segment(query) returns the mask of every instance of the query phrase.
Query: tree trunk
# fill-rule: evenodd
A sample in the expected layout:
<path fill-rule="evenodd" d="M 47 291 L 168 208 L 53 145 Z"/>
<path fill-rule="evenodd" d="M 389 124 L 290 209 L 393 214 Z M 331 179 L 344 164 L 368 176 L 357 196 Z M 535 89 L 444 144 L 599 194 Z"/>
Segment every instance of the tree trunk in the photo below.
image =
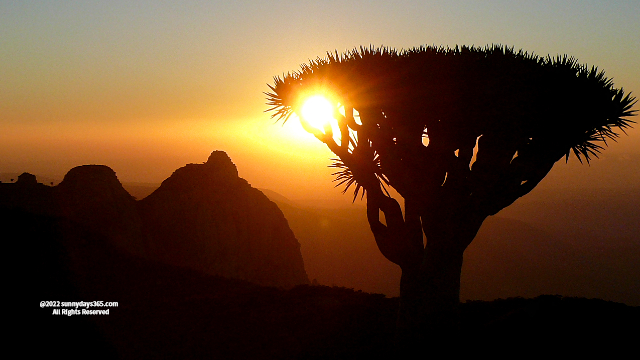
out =
<path fill-rule="evenodd" d="M 449 344 L 460 336 L 460 316 L 459 312 L 460 292 L 460 280 L 464 251 L 475 236 L 483 220 L 466 218 L 464 222 L 455 220 L 443 221 L 428 232 L 427 241 L 422 262 L 412 266 L 403 266 L 400 287 L 400 304 L 397 322 L 397 341 L 404 349 L 428 344 L 439 346 Z"/>
<path fill-rule="evenodd" d="M 427 249 L 424 260 L 419 266 L 411 268 L 403 268 L 400 286 L 400 305 L 397 322 L 397 332 L 398 340 L 402 342 L 424 341 L 426 339 L 442 338 L 447 335 L 453 335 L 459 328 L 459 311 L 460 279 L 463 256 L 463 250 L 448 249 L 448 251 L 436 251 Z"/>
<path fill-rule="evenodd" d="M 367 202 L 367 217 L 376 242 L 382 254 L 388 259 L 401 267 L 402 271 L 400 290 L 400 305 L 398 314 L 396 340 L 401 345 L 398 349 L 408 349 L 428 343 L 437 345 L 448 339 L 455 339 L 459 329 L 459 313 L 460 279 L 464 251 L 474 238 L 486 216 L 474 214 L 473 208 L 443 204 L 437 207 L 437 212 L 430 210 L 416 211 L 412 201 L 405 199 L 405 211 L 404 216 L 396 200 L 378 193 L 369 192 Z M 381 223 L 379 217 L 380 209 L 384 213 L 386 224 Z M 423 234 L 428 239 L 425 246 L 422 241 Z"/>

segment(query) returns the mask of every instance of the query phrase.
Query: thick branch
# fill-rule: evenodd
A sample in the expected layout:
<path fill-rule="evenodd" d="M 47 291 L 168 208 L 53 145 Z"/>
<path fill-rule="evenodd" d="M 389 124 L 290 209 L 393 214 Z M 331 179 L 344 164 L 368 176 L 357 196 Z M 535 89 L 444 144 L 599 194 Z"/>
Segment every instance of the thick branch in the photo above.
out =
<path fill-rule="evenodd" d="M 536 187 L 543 178 L 547 175 L 554 165 L 563 155 L 562 151 L 547 149 L 543 150 L 539 147 L 535 150 L 532 147 L 525 149 L 521 155 L 513 159 L 507 167 L 495 169 L 494 181 L 490 184 L 485 184 L 483 193 L 478 191 L 474 195 L 477 207 L 480 212 L 488 216 L 493 215 L 514 202 L 519 198 L 527 194 Z"/>
<path fill-rule="evenodd" d="M 420 205 L 417 199 L 405 199 L 405 222 L 408 233 L 408 237 L 412 247 L 419 248 L 424 247 L 423 240 L 423 233 L 422 226 L 420 218 Z"/>
<path fill-rule="evenodd" d="M 517 200 L 519 198 L 527 194 L 536 187 L 543 178 L 547 175 L 554 165 L 555 161 L 550 161 L 534 166 L 530 166 L 527 171 L 529 176 L 525 180 L 521 180 L 523 175 L 517 171 L 513 171 L 503 186 L 497 191 L 493 189 L 495 195 L 491 198 L 485 199 L 484 204 L 481 205 L 482 213 L 488 215 L 494 215 Z"/>
<path fill-rule="evenodd" d="M 379 192 L 371 192 L 367 191 L 367 215 L 368 221 L 378 247 L 381 252 L 387 259 L 403 268 L 420 264 L 423 254 L 422 240 L 419 245 L 415 243 L 415 234 L 409 228 L 402 217 L 401 207 L 396 200 Z M 382 224 L 379 218 L 380 210 L 384 213 L 387 225 Z M 422 235 L 421 229 L 419 234 Z"/>

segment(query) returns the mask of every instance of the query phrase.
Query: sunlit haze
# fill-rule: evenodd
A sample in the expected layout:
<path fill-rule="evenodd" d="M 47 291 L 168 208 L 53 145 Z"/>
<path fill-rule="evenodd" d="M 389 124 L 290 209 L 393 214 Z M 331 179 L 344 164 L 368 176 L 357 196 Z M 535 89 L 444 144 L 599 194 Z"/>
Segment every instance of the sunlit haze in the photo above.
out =
<path fill-rule="evenodd" d="M 636 1 L 454 1 L 339 1 L 330 3 L 313 1 L 246 1 L 224 2 L 194 1 L 169 2 L 139 1 L 79 2 L 75 1 L 0 1 L 0 173 L 28 173 L 60 177 L 74 166 L 85 164 L 104 164 L 112 167 L 122 182 L 161 182 L 176 169 L 188 163 L 204 162 L 213 150 L 225 150 L 237 166 L 241 176 L 257 188 L 267 188 L 294 199 L 352 199 L 334 188 L 330 158 L 334 157 L 325 146 L 303 130 L 298 121 L 275 122 L 266 111 L 265 92 L 275 76 L 299 69 L 301 64 L 334 51 L 342 52 L 361 46 L 389 46 L 400 50 L 422 45 L 454 46 L 460 44 L 483 46 L 500 43 L 540 55 L 569 54 L 581 63 L 600 67 L 617 86 L 640 96 L 640 3 Z M 632 129 L 609 147 L 591 167 L 584 166 L 578 172 L 555 169 L 540 186 L 599 187 L 632 186 L 639 183 L 640 129 Z M 562 167 L 577 167 L 575 157 Z"/>
<path fill-rule="evenodd" d="M 315 95 L 308 98 L 304 103 L 301 109 L 301 114 L 304 119 L 309 122 L 311 126 L 322 130 L 326 125 L 330 123 L 333 118 L 334 107 L 323 95 Z"/>

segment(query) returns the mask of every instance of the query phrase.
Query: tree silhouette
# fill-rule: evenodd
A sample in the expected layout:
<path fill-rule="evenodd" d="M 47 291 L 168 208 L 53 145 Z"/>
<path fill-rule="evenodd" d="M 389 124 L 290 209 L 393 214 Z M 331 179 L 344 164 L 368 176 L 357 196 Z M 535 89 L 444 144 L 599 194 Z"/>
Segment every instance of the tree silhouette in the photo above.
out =
<path fill-rule="evenodd" d="M 580 162 L 588 162 L 630 125 L 635 99 L 621 89 L 614 88 L 611 80 L 595 67 L 589 68 L 566 56 L 540 57 L 503 46 L 484 47 L 421 47 L 399 52 L 388 48 L 359 48 L 343 54 L 335 53 L 303 65 L 300 70 L 274 79 L 267 97 L 273 117 L 286 122 L 310 94 L 325 93 L 334 103 L 338 130 L 313 128 L 302 118 L 300 122 L 336 155 L 337 181 L 366 195 L 368 221 L 382 255 L 402 268 L 398 333 L 403 340 L 449 333 L 457 329 L 460 280 L 463 252 L 474 238 L 484 220 L 531 191 L 547 174 L 555 163 L 573 153 Z M 386 191 L 392 186 L 404 200 L 404 207 Z"/>

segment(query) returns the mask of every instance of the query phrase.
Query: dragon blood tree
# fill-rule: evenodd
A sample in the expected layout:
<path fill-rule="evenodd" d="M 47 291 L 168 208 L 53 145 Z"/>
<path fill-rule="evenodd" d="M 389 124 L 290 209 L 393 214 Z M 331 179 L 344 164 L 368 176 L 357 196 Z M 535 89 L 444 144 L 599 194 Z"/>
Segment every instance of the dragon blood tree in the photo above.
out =
<path fill-rule="evenodd" d="M 465 249 L 472 242 L 484 220 L 531 191 L 549 172 L 555 163 L 573 153 L 580 162 L 588 162 L 633 122 L 635 98 L 615 87 L 602 71 L 581 65 L 572 57 L 540 57 L 500 45 L 485 48 L 467 47 L 446 48 L 422 47 L 401 51 L 384 48 L 361 48 L 342 54 L 335 53 L 303 65 L 300 70 L 275 79 L 267 98 L 273 117 L 286 122 L 293 113 L 299 115 L 306 98 L 321 94 L 332 104 L 335 124 L 316 128 L 300 115 L 301 124 L 336 155 L 337 181 L 366 195 L 368 221 L 380 251 L 390 261 L 401 267 L 400 304 L 397 325 L 398 336 L 403 339 L 424 338 L 434 334 L 446 334 L 457 329 L 461 267 Z M 389 185 L 405 200 L 400 202 L 388 193 Z"/>

